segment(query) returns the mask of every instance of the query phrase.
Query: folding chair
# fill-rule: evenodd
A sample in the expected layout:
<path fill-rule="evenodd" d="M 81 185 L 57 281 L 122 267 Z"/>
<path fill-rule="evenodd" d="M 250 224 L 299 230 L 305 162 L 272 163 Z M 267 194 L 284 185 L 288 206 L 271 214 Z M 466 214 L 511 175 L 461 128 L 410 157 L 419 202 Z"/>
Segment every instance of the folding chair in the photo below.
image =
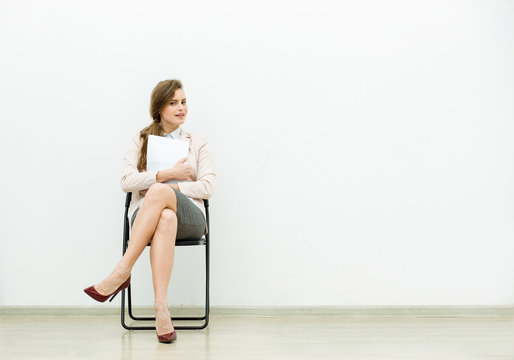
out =
<path fill-rule="evenodd" d="M 206 220 L 208 229 L 208 233 L 204 235 L 201 239 L 195 240 L 177 240 L 175 246 L 205 246 L 206 277 L 205 300 L 205 315 L 200 317 L 172 317 L 173 321 L 204 321 L 203 325 L 197 326 L 173 326 L 177 330 L 199 330 L 207 327 L 209 320 L 209 236 L 210 232 L 209 219 L 209 203 L 207 199 L 203 199 L 206 212 Z M 126 198 L 125 204 L 124 219 L 123 242 L 123 250 L 122 254 L 125 254 L 128 245 L 129 235 L 129 224 L 128 213 L 129 205 L 131 201 L 132 193 L 128 192 Z M 125 290 L 122 291 L 121 306 L 121 323 L 124 328 L 130 330 L 156 330 L 155 326 L 128 326 L 125 322 Z M 127 288 L 128 296 L 128 313 L 131 319 L 138 321 L 155 321 L 155 317 L 138 317 L 133 315 L 132 307 L 131 288 L 132 284 Z"/>

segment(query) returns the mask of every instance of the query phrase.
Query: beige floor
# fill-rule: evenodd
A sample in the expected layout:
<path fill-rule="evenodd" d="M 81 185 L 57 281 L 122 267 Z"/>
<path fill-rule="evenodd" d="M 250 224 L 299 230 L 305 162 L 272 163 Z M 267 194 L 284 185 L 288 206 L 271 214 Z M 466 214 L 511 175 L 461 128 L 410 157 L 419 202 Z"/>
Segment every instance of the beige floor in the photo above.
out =
<path fill-rule="evenodd" d="M 514 318 L 455 318 L 451 319 L 417 318 L 331 318 L 293 317 L 271 318 L 212 316 L 208 329 L 198 331 L 178 331 L 178 342 L 171 344 L 159 344 L 153 331 L 127 331 L 121 328 L 118 316 L 67 317 L 63 316 L 0 316 L 0 359 L 145 359 L 367 359 L 514 359 Z"/>

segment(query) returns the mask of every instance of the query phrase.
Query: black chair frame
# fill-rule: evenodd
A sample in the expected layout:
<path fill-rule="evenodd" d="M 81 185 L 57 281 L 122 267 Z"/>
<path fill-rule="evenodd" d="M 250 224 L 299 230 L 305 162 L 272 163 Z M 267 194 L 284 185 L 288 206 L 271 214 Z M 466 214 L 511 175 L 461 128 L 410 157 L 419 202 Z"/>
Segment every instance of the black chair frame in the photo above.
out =
<path fill-rule="evenodd" d="M 209 241 L 210 237 L 209 214 L 209 203 L 207 199 L 203 199 L 206 212 L 206 220 L 208 229 L 208 233 L 204 235 L 201 239 L 195 240 L 177 240 L 175 246 L 196 246 L 201 245 L 205 246 L 206 279 L 205 298 L 205 315 L 198 317 L 172 317 L 172 321 L 203 321 L 203 324 L 198 326 L 173 326 L 177 330 L 198 330 L 206 328 L 209 322 Z M 126 196 L 124 216 L 123 243 L 123 250 L 122 255 L 125 254 L 128 244 L 130 228 L 129 227 L 128 211 L 131 200 L 132 194 L 130 191 Z M 130 326 L 125 323 L 125 290 L 123 290 L 121 300 L 121 325 L 128 330 L 156 330 L 156 326 Z M 133 314 L 132 306 L 131 285 L 127 289 L 128 307 L 128 313 L 130 318 L 136 321 L 155 321 L 155 317 L 138 317 Z"/>

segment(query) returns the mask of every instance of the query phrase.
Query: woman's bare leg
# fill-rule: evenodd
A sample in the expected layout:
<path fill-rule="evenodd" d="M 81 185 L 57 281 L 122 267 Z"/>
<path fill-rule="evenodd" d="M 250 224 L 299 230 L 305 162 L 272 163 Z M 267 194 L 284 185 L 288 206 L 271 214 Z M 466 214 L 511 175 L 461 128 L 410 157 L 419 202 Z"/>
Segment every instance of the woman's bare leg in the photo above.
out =
<path fill-rule="evenodd" d="M 94 286 L 96 290 L 101 294 L 106 295 L 115 291 L 128 277 L 136 261 L 147 245 L 150 239 L 154 234 L 162 212 L 166 208 L 170 209 L 175 213 L 177 209 L 177 202 L 175 192 L 170 186 L 160 183 L 156 183 L 151 186 L 146 194 L 145 199 L 137 215 L 131 230 L 130 242 L 124 255 L 110 275 L 101 282 Z"/>
<path fill-rule="evenodd" d="M 156 327 L 158 335 L 170 333 L 174 330 L 170 317 L 168 308 L 167 295 L 168 287 L 174 260 L 175 242 L 178 224 L 176 213 L 170 209 L 165 208 L 162 213 L 152 240 L 150 252 L 154 292 L 155 297 L 154 307 L 156 318 Z"/>

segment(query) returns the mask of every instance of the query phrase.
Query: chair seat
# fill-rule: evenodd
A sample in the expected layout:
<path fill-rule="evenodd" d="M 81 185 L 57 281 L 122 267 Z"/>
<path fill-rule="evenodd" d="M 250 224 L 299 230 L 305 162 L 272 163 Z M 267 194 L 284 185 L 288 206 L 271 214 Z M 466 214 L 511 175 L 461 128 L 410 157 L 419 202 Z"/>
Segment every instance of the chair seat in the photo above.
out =
<path fill-rule="evenodd" d="M 201 245 L 205 245 L 205 238 L 200 238 L 202 239 L 184 240 L 176 240 L 175 246 L 190 246 Z"/>
<path fill-rule="evenodd" d="M 204 236 L 203 238 L 199 239 L 192 239 L 176 240 L 175 245 L 176 246 L 191 246 L 206 245 L 206 240 Z M 151 243 L 148 243 L 147 246 L 151 246 Z"/>

